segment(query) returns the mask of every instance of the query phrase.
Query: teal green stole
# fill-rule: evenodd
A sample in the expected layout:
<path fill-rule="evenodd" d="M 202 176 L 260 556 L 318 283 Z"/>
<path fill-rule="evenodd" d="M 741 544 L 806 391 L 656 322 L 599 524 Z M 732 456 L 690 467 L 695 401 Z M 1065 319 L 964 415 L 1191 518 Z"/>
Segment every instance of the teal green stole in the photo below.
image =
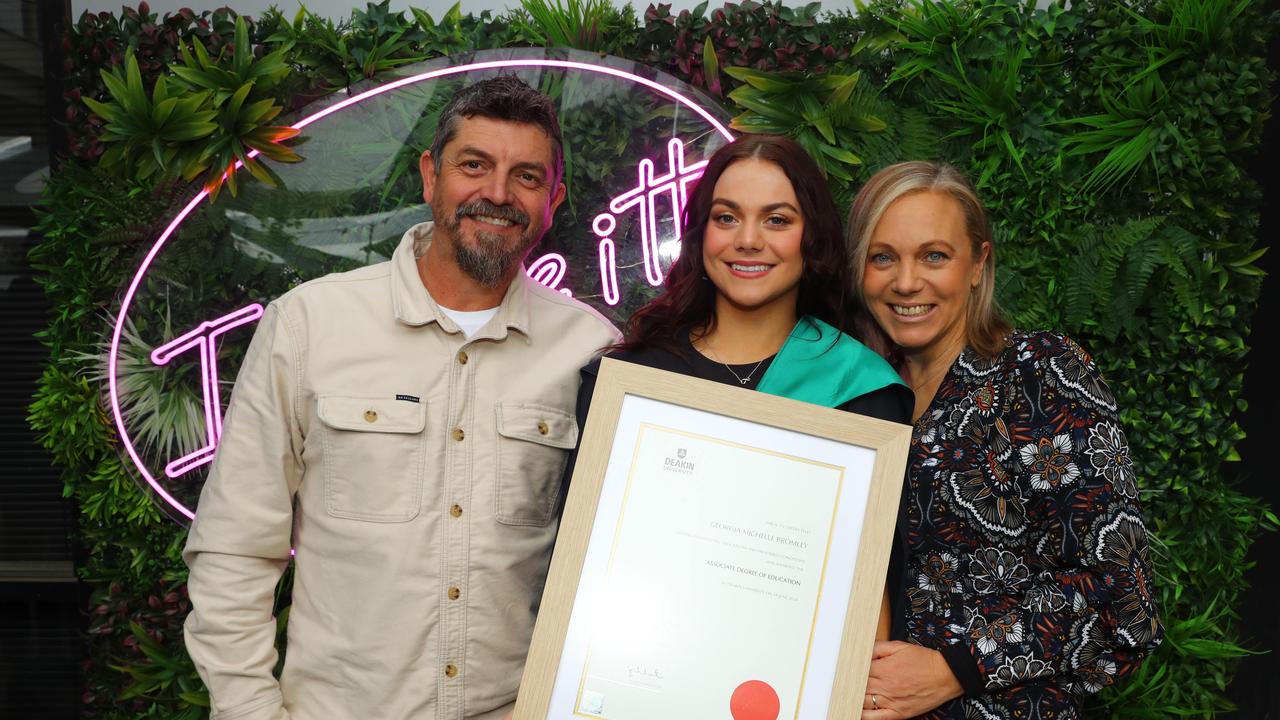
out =
<path fill-rule="evenodd" d="M 905 385 L 898 374 L 886 360 L 856 340 L 817 318 L 805 315 L 799 321 L 755 389 L 762 392 L 833 408 L 860 396 L 894 384 Z"/>

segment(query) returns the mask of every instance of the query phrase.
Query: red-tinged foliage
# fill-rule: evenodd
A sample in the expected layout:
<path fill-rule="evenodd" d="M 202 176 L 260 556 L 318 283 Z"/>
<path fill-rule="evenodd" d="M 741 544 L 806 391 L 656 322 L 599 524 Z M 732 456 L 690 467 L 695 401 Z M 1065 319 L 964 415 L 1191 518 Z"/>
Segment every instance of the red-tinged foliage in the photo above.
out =
<path fill-rule="evenodd" d="M 712 90 L 712 83 L 705 75 L 703 59 L 704 42 L 709 38 L 715 50 L 720 67 L 744 66 L 766 71 L 785 70 L 810 70 L 823 73 L 834 63 L 848 59 L 852 43 L 833 32 L 838 26 L 817 21 L 817 7 L 788 8 L 780 2 L 755 2 L 747 0 L 741 3 L 728 3 L 706 15 L 686 9 L 673 16 L 669 2 L 650 5 L 643 15 L 644 30 L 638 51 L 639 59 L 701 88 Z M 732 78 L 722 75 L 718 81 L 734 86 Z"/>
<path fill-rule="evenodd" d="M 181 642 L 182 626 L 190 605 L 185 584 L 168 584 L 153 588 L 149 592 L 136 588 L 126 589 L 121 583 L 113 583 L 106 588 L 99 589 L 92 599 L 88 627 L 89 643 L 96 647 L 95 656 L 109 658 L 112 665 L 123 668 L 144 666 L 152 662 L 141 648 L 141 639 L 132 631 L 130 623 L 137 623 L 151 640 L 162 643 Z M 129 678 L 125 674 L 86 673 L 89 683 L 82 695 L 86 715 L 97 716 L 97 709 L 113 708 L 118 711 L 122 702 L 130 704 L 132 710 L 142 714 L 151 702 L 142 698 L 121 701 L 122 685 Z M 108 686 L 102 683 L 106 678 L 118 681 Z M 86 672 L 93 661 L 86 659 Z"/>

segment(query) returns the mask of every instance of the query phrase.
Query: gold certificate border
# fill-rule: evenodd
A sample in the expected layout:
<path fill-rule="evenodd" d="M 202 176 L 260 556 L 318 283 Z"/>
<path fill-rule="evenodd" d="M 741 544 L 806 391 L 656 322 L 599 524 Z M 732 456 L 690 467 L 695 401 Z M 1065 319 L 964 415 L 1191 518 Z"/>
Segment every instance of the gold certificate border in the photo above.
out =
<path fill-rule="evenodd" d="M 846 468 L 772 450 L 646 422 L 641 422 L 634 442 L 631 462 L 611 546 L 609 559 L 602 582 L 602 587 L 607 587 L 611 579 L 630 493 L 636 474 L 640 448 L 647 431 L 652 430 L 774 457 L 832 470 L 837 472 L 836 489 L 819 578 L 818 590 L 815 601 L 795 705 L 794 719 L 798 720 L 807 674 L 814 636 L 826 578 L 827 565 L 843 492 Z M 575 716 L 595 720 L 608 720 L 607 716 L 581 713 L 580 709 L 595 643 L 594 631 L 585 657 L 573 710 Z M 868 448 L 874 453 L 875 448 Z"/>
<path fill-rule="evenodd" d="M 606 470 L 623 440 L 617 433 L 624 399 L 629 396 L 828 440 L 840 445 L 862 447 L 876 452 L 865 507 L 851 508 L 846 494 L 841 511 L 856 514 L 861 523 L 852 583 L 846 603 L 844 627 L 839 630 L 839 650 L 831 676 L 832 682 L 826 720 L 856 720 L 860 717 L 875 636 L 874 618 L 880 610 L 912 427 L 613 359 L 602 359 L 591 403 L 591 420 L 582 430 L 581 442 L 514 711 L 515 720 L 548 720 L 557 689 L 565 693 L 556 707 L 556 717 L 571 717 L 577 684 L 572 676 L 586 651 L 576 639 L 572 650 L 566 643 L 581 584 L 597 582 L 598 571 L 585 568 L 586 552 L 595 528 Z M 825 658 L 811 657 L 807 671 L 813 671 Z M 832 587 L 824 586 L 824 602 L 832 603 Z M 577 658 L 566 666 L 566 652 Z"/>

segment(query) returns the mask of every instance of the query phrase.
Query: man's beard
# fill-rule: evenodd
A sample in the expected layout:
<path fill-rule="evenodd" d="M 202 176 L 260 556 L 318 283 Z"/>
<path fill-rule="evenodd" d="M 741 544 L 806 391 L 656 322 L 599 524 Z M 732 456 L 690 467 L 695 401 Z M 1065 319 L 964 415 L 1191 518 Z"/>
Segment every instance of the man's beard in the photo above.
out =
<path fill-rule="evenodd" d="M 507 277 L 512 267 L 523 260 L 529 250 L 538 240 L 537 229 L 531 226 L 528 216 L 511 206 L 497 206 L 487 201 L 480 200 L 458 206 L 452 217 L 442 218 L 439 222 L 452 237 L 455 261 L 460 269 L 483 287 L 496 287 Z M 460 223 L 462 218 L 468 216 L 488 216 L 507 220 L 520 225 L 524 228 L 519 241 L 515 246 L 508 247 L 506 238 L 500 234 L 478 231 L 474 233 L 477 246 L 473 247 L 463 241 Z"/>

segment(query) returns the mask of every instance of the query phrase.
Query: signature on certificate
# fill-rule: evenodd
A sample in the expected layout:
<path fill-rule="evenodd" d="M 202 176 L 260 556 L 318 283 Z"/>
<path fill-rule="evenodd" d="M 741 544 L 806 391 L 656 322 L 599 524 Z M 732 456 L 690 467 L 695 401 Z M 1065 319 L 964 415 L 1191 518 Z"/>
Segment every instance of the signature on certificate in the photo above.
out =
<path fill-rule="evenodd" d="M 630 665 L 628 668 L 628 679 L 635 681 L 660 681 L 664 679 L 661 671 L 658 667 L 645 665 Z"/>

